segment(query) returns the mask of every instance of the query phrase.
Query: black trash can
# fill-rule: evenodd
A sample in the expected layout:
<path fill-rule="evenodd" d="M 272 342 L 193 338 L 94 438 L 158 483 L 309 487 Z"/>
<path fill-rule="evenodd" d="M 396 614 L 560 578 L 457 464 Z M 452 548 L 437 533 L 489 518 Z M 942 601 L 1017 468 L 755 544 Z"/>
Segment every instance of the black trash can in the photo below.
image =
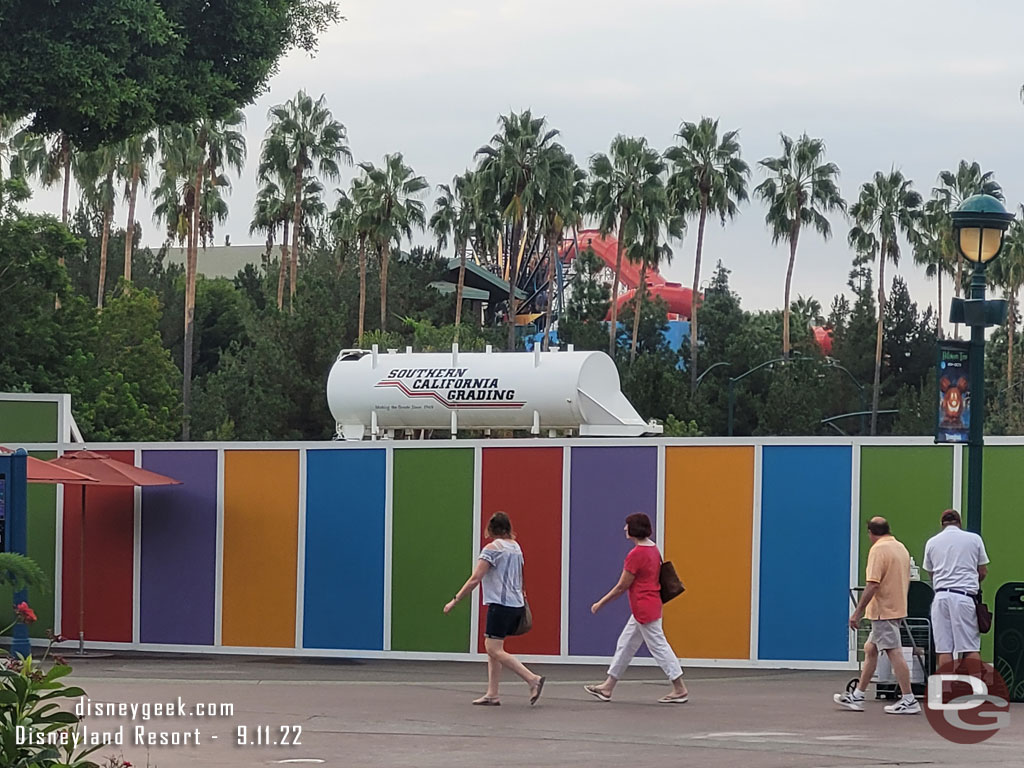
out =
<path fill-rule="evenodd" d="M 1003 585 L 996 594 L 994 616 L 994 661 L 996 671 L 1003 677 L 1010 695 L 1010 700 L 1014 702 L 1024 702 L 1024 582 L 1011 582 Z"/>

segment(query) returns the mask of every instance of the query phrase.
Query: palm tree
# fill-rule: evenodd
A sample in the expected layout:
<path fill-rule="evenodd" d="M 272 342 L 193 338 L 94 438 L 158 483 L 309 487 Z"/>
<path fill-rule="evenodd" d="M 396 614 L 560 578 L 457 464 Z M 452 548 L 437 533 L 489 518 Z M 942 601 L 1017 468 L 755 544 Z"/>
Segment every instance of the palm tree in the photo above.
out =
<path fill-rule="evenodd" d="M 665 164 L 660 154 L 649 146 L 646 139 L 619 135 L 612 142 L 609 155 L 597 154 L 591 160 L 591 185 L 586 210 L 597 219 L 600 234 L 606 235 L 617 229 L 618 243 L 613 281 L 609 335 L 609 354 L 614 357 L 618 333 L 618 298 L 623 252 L 640 235 L 642 222 L 639 217 L 647 187 L 663 185 L 661 177 L 665 170 Z"/>
<path fill-rule="evenodd" d="M 705 224 L 709 212 L 719 216 L 724 227 L 726 220 L 736 217 L 737 204 L 747 200 L 747 182 L 750 172 L 749 166 L 742 160 L 737 131 L 727 131 L 719 140 L 717 119 L 702 117 L 699 123 L 683 122 L 677 135 L 681 142 L 665 152 L 665 157 L 672 165 L 672 174 L 669 179 L 669 202 L 678 215 L 699 217 L 692 289 L 692 305 L 690 323 L 690 345 L 691 391 L 696 391 L 697 382 L 698 322 L 699 291 Z"/>
<path fill-rule="evenodd" d="M 427 224 L 437 240 L 439 250 L 445 249 L 451 237 L 455 248 L 456 257 L 460 259 L 456 290 L 455 317 L 455 333 L 454 338 L 457 343 L 461 323 L 462 301 L 465 281 L 466 259 L 466 252 L 472 229 L 473 217 L 473 201 L 475 178 L 472 170 L 454 177 L 451 185 L 443 184 L 438 186 L 439 196 L 435 203 L 435 210 Z"/>
<path fill-rule="evenodd" d="M 116 197 L 115 175 L 121 160 L 118 147 L 111 146 L 76 155 L 73 170 L 86 202 L 91 211 L 99 218 L 101 233 L 100 257 L 96 308 L 102 309 L 104 300 L 107 266 L 109 238 Z"/>
<path fill-rule="evenodd" d="M 271 260 L 277 232 L 279 228 L 287 231 L 288 219 L 291 209 L 284 197 L 278 184 L 267 179 L 258 190 L 254 205 L 252 218 L 249 228 L 249 234 L 265 233 L 266 237 L 265 261 L 269 264 Z M 287 249 L 286 246 L 281 258 L 282 272 L 279 282 L 279 301 L 283 300 L 283 266 L 287 261 Z"/>
<path fill-rule="evenodd" d="M 912 181 L 905 178 L 901 172 L 894 168 L 887 174 L 878 170 L 871 181 L 862 186 L 858 200 L 851 206 L 850 213 L 854 223 L 849 234 L 849 244 L 860 253 L 878 259 L 878 313 L 871 421 L 871 435 L 876 435 L 880 388 L 880 378 L 885 307 L 885 263 L 891 260 L 896 267 L 900 257 L 899 237 L 901 233 L 913 242 L 921 214 L 922 197 L 912 187 Z"/>
<path fill-rule="evenodd" d="M 60 181 L 63 185 L 62 202 L 62 223 L 67 224 L 69 216 L 70 181 L 74 172 L 72 167 L 74 152 L 68 136 L 62 132 L 51 138 L 33 133 L 26 128 L 13 135 L 10 144 L 16 154 L 12 162 L 12 174 L 37 179 L 45 189 Z"/>
<path fill-rule="evenodd" d="M 482 209 L 493 208 L 500 222 L 495 241 L 500 260 L 503 247 L 509 285 L 508 308 L 508 347 L 511 352 L 515 347 L 516 290 L 527 244 L 535 242 L 539 225 L 537 211 L 544 166 L 548 161 L 548 153 L 562 149 L 554 140 L 560 132 L 549 128 L 545 118 L 533 116 L 529 109 L 521 113 L 499 116 L 499 131 L 493 135 L 489 144 L 478 149 L 475 156 L 481 159 L 478 167 L 480 204 Z M 481 210 L 484 220 L 489 220 L 487 210 Z"/>
<path fill-rule="evenodd" d="M 377 239 L 369 184 L 367 177 L 351 181 L 350 196 L 353 206 L 353 226 L 358 243 L 359 293 L 358 325 L 357 332 L 357 346 L 361 346 L 365 328 L 366 293 L 367 289 L 367 263 L 366 246 Z"/>
<path fill-rule="evenodd" d="M 789 244 L 790 252 L 785 284 L 783 311 L 783 356 L 788 359 L 790 351 L 790 307 L 792 278 L 799 239 L 803 228 L 811 227 L 827 240 L 831 235 L 831 226 L 826 214 L 835 211 L 844 212 L 846 207 L 837 183 L 839 168 L 833 163 L 824 161 L 825 147 L 823 140 L 810 137 L 805 133 L 795 141 L 784 133 L 780 135 L 782 150 L 781 156 L 762 159 L 759 164 L 770 174 L 753 192 L 769 207 L 764 220 L 772 232 L 773 245 L 785 240 Z"/>
<path fill-rule="evenodd" d="M 945 336 L 942 324 L 944 311 L 942 295 L 943 275 L 953 274 L 953 261 L 951 255 L 957 250 L 952 238 L 952 224 L 944 201 L 939 198 L 933 198 L 924 203 L 913 245 L 915 265 L 923 266 L 927 277 L 936 279 L 937 290 L 936 333 L 939 340 Z"/>
<path fill-rule="evenodd" d="M 124 195 L 129 204 L 126 228 L 124 266 L 124 279 L 130 283 L 132 279 L 133 244 L 136 221 L 135 217 L 137 198 L 140 185 L 145 190 L 149 185 L 149 167 L 157 151 L 156 138 L 151 134 L 129 137 L 120 147 L 120 163 L 117 171 L 118 179 L 124 183 Z"/>
<path fill-rule="evenodd" d="M 820 325 L 823 321 L 821 315 L 822 307 L 820 302 L 813 297 L 805 297 L 799 294 L 791 306 L 791 313 L 796 315 L 802 323 L 809 327 L 816 325 Z"/>
<path fill-rule="evenodd" d="M 379 168 L 370 163 L 360 163 L 366 182 L 365 197 L 366 209 L 379 252 L 381 301 L 380 308 L 380 331 L 386 331 L 388 271 L 391 247 L 400 248 L 403 239 L 411 239 L 413 227 L 424 230 L 426 222 L 424 203 L 417 198 L 430 187 L 424 177 L 415 175 L 413 169 L 405 164 L 402 153 L 385 155 L 383 166 Z"/>
<path fill-rule="evenodd" d="M 635 214 L 638 220 L 638 236 L 628 247 L 625 254 L 630 261 L 641 265 L 639 281 L 634 300 L 634 313 L 630 352 L 630 364 L 635 360 L 638 342 L 639 327 L 646 290 L 647 270 L 657 270 L 662 263 L 668 263 L 672 256 L 672 249 L 662 239 L 663 232 L 670 237 L 682 239 L 686 222 L 684 216 L 673 211 L 664 186 L 652 183 L 646 186 L 644 196 Z"/>
<path fill-rule="evenodd" d="M 170 126 L 161 130 L 159 137 L 161 179 L 154 196 L 157 202 L 153 217 L 166 220 L 169 239 L 176 237 L 179 242 L 186 242 L 184 335 L 183 348 L 183 420 L 182 439 L 189 440 L 195 304 L 198 248 L 201 240 L 204 246 L 212 239 L 215 223 L 226 218 L 227 206 L 219 190 L 230 185 L 224 169 L 232 168 L 239 173 L 244 165 L 246 150 L 245 137 L 238 128 L 244 124 L 244 117 L 240 110 L 235 110 L 221 120 L 205 120 L 189 125 Z"/>
<path fill-rule="evenodd" d="M 352 157 L 348 144 L 345 126 L 335 120 L 327 106 L 324 94 L 315 101 L 301 89 L 292 100 L 272 108 L 269 112 L 270 125 L 262 149 L 259 170 L 261 181 L 277 175 L 279 182 L 290 178 L 290 188 L 295 191 L 292 200 L 292 233 L 302 232 L 303 196 L 308 178 L 316 178 L 314 171 L 326 179 L 336 181 L 340 179 L 339 162 L 351 163 Z M 296 287 L 299 239 L 293 236 L 290 267 L 290 308 L 293 312 Z"/>
<path fill-rule="evenodd" d="M 1000 257 L 991 263 L 989 269 L 993 281 L 1004 289 L 1009 305 L 1007 337 L 1007 389 L 1012 392 L 1013 382 L 1013 354 L 1016 341 L 1017 313 L 1017 306 L 1020 290 L 1024 282 L 1024 205 L 1021 205 L 1017 217 L 1012 223 L 1004 238 L 1003 248 Z"/>
<path fill-rule="evenodd" d="M 933 188 L 933 193 L 938 205 L 946 216 L 963 202 L 967 198 L 977 194 L 989 194 L 1000 200 L 1005 200 L 1001 187 L 994 179 L 994 171 L 982 171 L 980 163 L 961 160 L 955 172 L 946 170 L 939 173 L 939 186 Z M 952 247 L 948 254 L 955 259 L 954 284 L 955 297 L 961 297 L 963 286 L 963 258 L 958 248 Z M 959 339 L 959 324 L 955 328 L 955 334 Z M 954 245 L 950 238 L 949 245 Z"/>

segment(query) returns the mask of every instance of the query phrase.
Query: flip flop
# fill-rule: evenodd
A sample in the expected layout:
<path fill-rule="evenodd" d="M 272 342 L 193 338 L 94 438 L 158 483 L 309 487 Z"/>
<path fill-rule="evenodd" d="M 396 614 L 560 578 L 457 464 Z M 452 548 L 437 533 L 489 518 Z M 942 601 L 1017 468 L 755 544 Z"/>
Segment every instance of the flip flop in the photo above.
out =
<path fill-rule="evenodd" d="M 531 696 L 530 701 L 531 706 L 536 704 L 540 697 L 541 696 L 546 679 L 544 676 L 541 676 L 537 685 L 535 693 Z"/>
<path fill-rule="evenodd" d="M 679 695 L 671 694 L 658 699 L 658 703 L 669 704 L 682 704 L 688 702 L 688 694 Z"/>
<path fill-rule="evenodd" d="M 585 685 L 584 690 L 591 695 L 600 701 L 605 702 L 611 702 L 611 697 L 599 690 L 596 685 Z"/>
<path fill-rule="evenodd" d="M 485 696 L 478 699 L 472 701 L 472 705 L 485 706 L 500 706 L 501 704 L 500 700 L 496 698 L 490 698 Z"/>

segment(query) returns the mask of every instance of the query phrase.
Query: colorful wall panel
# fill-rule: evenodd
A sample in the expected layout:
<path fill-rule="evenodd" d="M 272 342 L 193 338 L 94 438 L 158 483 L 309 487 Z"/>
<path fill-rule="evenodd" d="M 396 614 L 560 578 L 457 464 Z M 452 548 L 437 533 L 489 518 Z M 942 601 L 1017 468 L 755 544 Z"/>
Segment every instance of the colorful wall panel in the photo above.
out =
<path fill-rule="evenodd" d="M 764 446 L 762 464 L 760 579 L 758 658 L 766 660 L 848 661 L 850 632 L 847 623 L 851 608 L 849 601 L 852 449 L 847 446 Z"/>
<path fill-rule="evenodd" d="M 684 595 L 665 606 L 663 623 L 670 643 L 679 656 L 691 658 L 748 659 L 750 654 L 751 608 L 751 558 L 753 531 L 754 448 L 750 446 L 735 447 L 679 447 L 666 449 L 665 486 L 665 557 L 672 561 L 687 589 Z M 715 617 L 715 632 L 707 632 L 709 615 Z"/>
<path fill-rule="evenodd" d="M 473 448 L 417 449 L 395 448 L 393 465 L 393 516 L 391 649 L 406 651 L 468 652 L 470 648 L 470 600 L 464 600 L 447 616 L 441 610 L 467 579 L 475 562 L 473 534 L 474 452 Z"/>
<path fill-rule="evenodd" d="M 942 511 L 950 507 L 952 500 L 953 468 L 953 448 L 949 446 L 865 446 L 861 450 L 860 507 L 858 583 L 863 584 L 867 553 L 871 545 L 866 529 L 866 523 L 873 516 L 883 516 L 889 521 L 894 535 L 903 542 L 919 565 L 923 562 L 924 546 L 928 538 L 937 532 Z"/>
<path fill-rule="evenodd" d="M 986 446 L 984 450 L 983 470 L 982 531 L 987 553 L 990 559 L 989 574 L 982 586 L 985 599 L 990 608 L 994 608 L 995 593 L 1002 584 L 1013 581 L 1021 581 L 1024 576 L 1024 548 L 1021 544 L 1022 524 L 1024 520 L 1024 493 L 1021 488 L 1021 475 L 1024 470 L 1024 446 Z M 993 634 L 982 635 L 984 658 L 991 659 Z M 963 488 L 965 500 L 968 483 L 967 460 L 969 449 L 965 449 L 964 454 Z M 935 524 L 935 533 L 939 527 L 936 519 Z M 966 502 L 959 509 L 966 510 Z"/>
<path fill-rule="evenodd" d="M 218 456 L 216 450 L 147 450 L 142 453 L 142 467 L 180 480 L 184 485 L 151 487 L 142 489 L 140 580 L 140 641 L 153 643 L 213 645 L 215 635 L 215 614 L 218 499 L 217 494 Z"/>
<path fill-rule="evenodd" d="M 60 404 L 55 401 L 0 400 L 0 445 L 13 448 L 20 443 L 46 443 L 61 439 L 58 430 Z"/>
<path fill-rule="evenodd" d="M 311 450 L 307 452 L 305 529 L 305 564 L 303 626 L 303 646 L 309 648 L 384 650 L 384 584 L 386 477 L 386 452 L 382 450 Z"/>
<path fill-rule="evenodd" d="M 570 555 L 569 570 L 569 649 L 570 655 L 609 656 L 614 652 L 615 642 L 630 614 L 626 595 L 596 615 L 591 614 L 590 607 L 618 581 L 630 543 L 623 532 L 625 516 L 635 512 L 647 513 L 657 528 L 657 448 L 648 446 L 626 447 L 595 447 L 571 447 Z"/>
<path fill-rule="evenodd" d="M 222 598 L 222 643 L 227 646 L 238 646 L 291 648 L 295 646 L 299 481 L 299 453 L 293 450 L 232 450 L 224 453 L 223 593 Z"/>
<path fill-rule="evenodd" d="M 510 517 L 525 558 L 524 574 L 526 591 L 534 621 L 533 628 L 527 635 L 507 639 L 506 647 L 510 652 L 557 655 L 560 651 L 561 613 L 561 581 L 563 448 L 484 448 L 482 452 L 480 546 L 488 541 L 483 535 L 490 516 L 497 511 L 505 511 Z M 483 629 L 486 611 L 481 609 L 479 650 L 483 651 Z"/>
<path fill-rule="evenodd" d="M 86 640 L 117 642 L 131 642 L 133 638 L 134 542 L 134 488 L 70 487 L 65 488 L 64 502 L 62 575 L 62 635 L 77 639 L 80 627 L 80 573 L 82 540 L 84 536 L 84 631 Z M 134 464 L 134 450 L 121 451 L 96 451 L 113 459 Z M 85 514 L 82 516 L 82 489 L 85 489 Z"/>

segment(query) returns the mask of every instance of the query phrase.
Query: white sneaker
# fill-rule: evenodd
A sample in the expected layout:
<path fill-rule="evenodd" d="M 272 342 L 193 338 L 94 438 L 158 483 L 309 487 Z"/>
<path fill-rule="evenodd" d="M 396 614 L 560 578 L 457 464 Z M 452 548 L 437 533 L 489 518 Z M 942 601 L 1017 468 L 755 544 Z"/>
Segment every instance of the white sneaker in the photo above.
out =
<path fill-rule="evenodd" d="M 906 699 L 901 699 L 895 703 L 884 707 L 886 713 L 902 715 L 903 714 L 920 714 L 922 710 L 919 702 L 915 699 L 908 702 Z"/>
<path fill-rule="evenodd" d="M 834 694 L 834 700 L 836 704 L 845 709 L 852 711 L 864 711 L 864 705 L 865 697 L 858 698 L 853 696 L 851 692 L 845 692 L 841 694 Z"/>

